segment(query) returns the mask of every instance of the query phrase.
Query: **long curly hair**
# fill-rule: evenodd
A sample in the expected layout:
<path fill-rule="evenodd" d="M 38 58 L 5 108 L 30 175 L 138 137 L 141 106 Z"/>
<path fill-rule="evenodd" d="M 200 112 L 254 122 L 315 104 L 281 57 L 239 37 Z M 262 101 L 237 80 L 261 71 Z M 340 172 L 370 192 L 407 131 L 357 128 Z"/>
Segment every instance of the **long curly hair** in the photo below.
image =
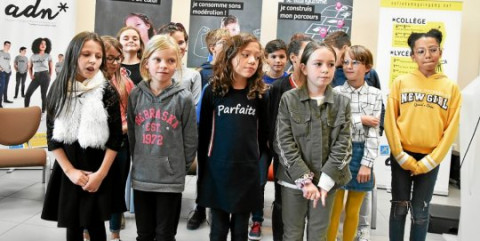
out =
<path fill-rule="evenodd" d="M 223 51 L 221 51 L 217 58 L 213 67 L 212 88 L 213 92 L 223 97 L 227 94 L 232 85 L 232 81 L 234 80 L 234 68 L 232 64 L 232 61 L 248 44 L 253 42 L 258 44 L 261 50 L 261 45 L 257 38 L 251 34 L 245 33 L 240 34 L 232 37 L 226 41 Z M 256 72 L 251 77 L 247 79 L 247 86 L 249 90 L 247 95 L 248 99 L 261 98 L 265 92 L 267 87 L 263 81 L 263 58 L 260 58 Z"/>

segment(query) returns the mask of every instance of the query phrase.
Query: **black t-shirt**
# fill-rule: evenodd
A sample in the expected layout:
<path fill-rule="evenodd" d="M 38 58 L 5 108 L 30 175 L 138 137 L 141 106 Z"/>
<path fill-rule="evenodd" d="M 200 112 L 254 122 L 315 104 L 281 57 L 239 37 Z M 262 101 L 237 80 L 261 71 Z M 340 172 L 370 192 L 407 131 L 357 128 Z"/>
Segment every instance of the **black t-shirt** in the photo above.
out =
<path fill-rule="evenodd" d="M 137 84 L 142 81 L 143 78 L 142 77 L 140 73 L 140 63 L 139 63 L 131 65 L 123 64 L 120 65 L 123 67 L 127 70 L 127 75 L 132 81 L 135 85 L 139 85 Z"/>

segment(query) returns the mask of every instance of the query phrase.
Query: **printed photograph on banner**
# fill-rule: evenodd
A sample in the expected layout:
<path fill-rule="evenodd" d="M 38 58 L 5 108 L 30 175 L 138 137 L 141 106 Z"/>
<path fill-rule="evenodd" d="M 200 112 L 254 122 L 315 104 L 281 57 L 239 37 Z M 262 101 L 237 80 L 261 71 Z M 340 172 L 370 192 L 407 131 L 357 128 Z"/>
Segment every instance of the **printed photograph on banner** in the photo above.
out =
<path fill-rule="evenodd" d="M 58 56 L 64 53 L 71 39 L 75 35 L 77 1 L 73 0 L 1 0 L 0 5 L 0 27 L 1 31 L 0 38 L 0 54 L 2 60 L 1 67 L 7 73 L 4 79 L 5 85 L 2 89 L 4 96 L 2 106 L 6 108 L 30 106 L 42 106 L 42 93 L 45 93 L 56 78 L 54 67 L 59 61 Z M 46 71 L 38 81 L 31 81 L 35 74 Z M 16 84 L 17 74 L 21 77 Z M 46 47 L 40 52 L 41 45 Z M 29 66 L 31 66 L 31 74 L 29 74 Z"/>
<path fill-rule="evenodd" d="M 151 37 L 156 34 L 157 29 L 162 25 L 167 24 L 171 21 L 172 3 L 173 0 L 139 0 L 135 1 L 127 0 L 96 0 L 95 23 L 95 32 L 101 35 L 110 35 L 115 37 L 121 28 L 127 26 L 133 26 L 140 32 L 142 39 L 146 44 Z"/>
<path fill-rule="evenodd" d="M 277 17 L 278 21 L 277 28 L 277 38 L 281 39 L 288 43 L 292 35 L 296 33 L 302 33 L 308 35 L 317 40 L 322 40 L 330 33 L 338 31 L 343 31 L 350 35 L 351 35 L 352 18 L 352 12 L 353 0 L 279 0 Z"/>
<path fill-rule="evenodd" d="M 209 53 L 205 38 L 208 32 L 220 28 L 227 29 L 231 35 L 235 35 L 241 32 L 246 32 L 251 33 L 260 39 L 261 18 L 262 8 L 262 1 L 232 0 L 218 0 L 214 1 L 192 0 L 190 11 L 190 21 L 188 51 L 188 61 L 187 66 L 193 68 L 201 66 L 203 62 L 210 61 Z"/>

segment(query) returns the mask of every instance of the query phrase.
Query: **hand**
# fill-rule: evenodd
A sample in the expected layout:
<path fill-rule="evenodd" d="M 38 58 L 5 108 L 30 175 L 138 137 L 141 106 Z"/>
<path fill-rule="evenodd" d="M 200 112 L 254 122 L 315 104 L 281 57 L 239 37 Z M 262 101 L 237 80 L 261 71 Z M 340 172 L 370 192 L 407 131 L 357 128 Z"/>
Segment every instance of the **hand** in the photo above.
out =
<path fill-rule="evenodd" d="M 365 183 L 369 181 L 371 177 L 371 168 L 367 167 L 368 166 L 361 165 L 361 166 L 357 175 L 357 181 L 360 183 Z"/>
<path fill-rule="evenodd" d="M 104 178 L 99 172 L 95 172 L 93 173 L 89 173 L 88 176 L 88 181 L 86 185 L 82 187 L 84 191 L 90 192 L 92 193 L 97 192 Z"/>
<path fill-rule="evenodd" d="M 320 199 L 321 195 L 318 189 L 315 185 L 311 183 L 306 183 L 308 184 L 304 185 L 302 189 L 303 193 L 303 197 L 309 200 L 310 200 L 314 201 L 313 206 L 315 208 L 319 199 Z"/>
<path fill-rule="evenodd" d="M 328 193 L 329 192 L 325 190 L 321 188 L 320 187 L 321 200 L 322 206 L 325 207 L 326 205 L 326 200 Z M 316 207 L 316 205 L 313 206 Z"/>
<path fill-rule="evenodd" d="M 90 174 L 90 172 L 85 171 L 77 169 L 73 169 L 65 172 L 66 176 L 70 179 L 70 181 L 76 185 L 83 187 L 88 183 L 89 179 L 88 174 Z"/>
<path fill-rule="evenodd" d="M 127 124 L 123 124 L 125 125 L 122 125 L 122 133 L 125 134 L 127 133 L 128 129 L 128 128 Z"/>
<path fill-rule="evenodd" d="M 32 82 L 35 78 L 35 76 L 33 74 L 31 77 Z"/>
<path fill-rule="evenodd" d="M 380 122 L 379 118 L 378 118 L 371 116 L 361 116 L 361 121 L 363 125 L 367 126 L 374 127 L 378 126 Z"/>

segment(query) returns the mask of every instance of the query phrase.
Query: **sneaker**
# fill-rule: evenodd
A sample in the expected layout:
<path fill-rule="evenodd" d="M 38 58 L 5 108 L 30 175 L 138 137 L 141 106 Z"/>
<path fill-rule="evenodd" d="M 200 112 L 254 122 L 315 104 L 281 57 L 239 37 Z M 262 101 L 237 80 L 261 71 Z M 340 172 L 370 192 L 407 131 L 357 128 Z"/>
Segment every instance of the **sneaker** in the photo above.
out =
<path fill-rule="evenodd" d="M 357 236 L 355 240 L 360 241 L 369 241 L 370 239 L 370 234 L 369 230 L 370 231 L 368 227 L 362 227 L 364 228 L 360 228 L 357 232 Z"/>
<path fill-rule="evenodd" d="M 194 209 L 193 214 L 190 218 L 187 223 L 187 229 L 190 230 L 194 230 L 198 229 L 201 224 L 206 220 L 206 214 L 204 213 L 202 213 Z"/>
<path fill-rule="evenodd" d="M 249 231 L 248 236 L 249 240 L 261 240 L 261 229 L 262 223 L 258 222 L 253 222 L 250 232 Z"/>

